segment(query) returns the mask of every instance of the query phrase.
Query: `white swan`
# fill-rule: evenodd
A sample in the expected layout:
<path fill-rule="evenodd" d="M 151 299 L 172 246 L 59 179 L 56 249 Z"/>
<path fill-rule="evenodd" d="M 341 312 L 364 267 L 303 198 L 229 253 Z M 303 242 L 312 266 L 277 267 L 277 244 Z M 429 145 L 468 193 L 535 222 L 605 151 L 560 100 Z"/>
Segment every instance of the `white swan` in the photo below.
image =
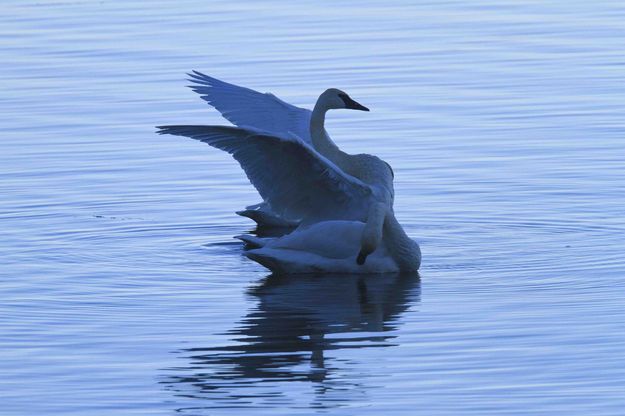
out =
<path fill-rule="evenodd" d="M 223 117 L 237 126 L 254 128 L 279 136 L 291 135 L 314 147 L 317 151 L 329 159 L 343 171 L 368 183 L 368 168 L 361 166 L 368 155 L 350 155 L 343 152 L 336 146 L 327 133 L 324 126 L 326 111 L 334 109 L 349 109 L 365 111 L 370 110 L 358 103 L 341 90 L 333 88 L 324 91 L 319 97 L 312 111 L 294 106 L 281 100 L 272 94 L 260 92 L 225 82 L 196 71 L 189 74 L 189 80 L 194 83 L 190 88 L 199 94 L 207 102 L 221 113 Z M 265 202 L 247 207 L 236 213 L 250 218 L 262 226 L 293 226 L 298 225 L 273 213 Z"/>
<path fill-rule="evenodd" d="M 282 237 L 273 239 L 263 239 L 248 235 L 236 236 L 249 246 L 254 248 L 245 252 L 246 256 L 276 273 L 343 273 L 347 274 L 392 273 L 419 270 L 421 254 L 418 245 L 407 237 L 392 215 L 384 226 L 384 237 L 375 251 L 366 258 L 366 262 L 359 263 L 357 254 L 366 224 L 358 221 L 326 221 L 314 224 L 309 227 L 304 227 Z"/>
<path fill-rule="evenodd" d="M 184 136 L 199 140 L 229 153 L 239 162 L 250 180 L 273 212 L 288 220 L 302 222 L 297 230 L 289 235 L 267 242 L 248 237 L 248 241 L 262 247 L 247 252 L 248 257 L 275 271 L 296 273 L 315 272 L 375 273 L 418 270 L 421 257 L 419 246 L 407 236 L 395 218 L 392 209 L 392 174 L 386 163 L 371 155 L 360 155 L 359 162 L 362 169 L 367 171 L 371 183 L 366 183 L 344 172 L 333 163 L 304 142 L 293 137 L 281 137 L 257 130 L 215 126 L 161 126 L 158 133 Z M 372 252 L 371 261 L 365 261 Z"/>

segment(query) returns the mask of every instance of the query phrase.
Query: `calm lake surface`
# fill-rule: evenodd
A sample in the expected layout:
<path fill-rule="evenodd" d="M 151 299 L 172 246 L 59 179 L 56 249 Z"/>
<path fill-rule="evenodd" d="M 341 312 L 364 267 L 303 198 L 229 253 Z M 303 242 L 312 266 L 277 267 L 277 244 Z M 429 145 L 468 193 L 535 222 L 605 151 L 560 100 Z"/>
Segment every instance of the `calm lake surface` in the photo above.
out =
<path fill-rule="evenodd" d="M 8 1 L 0 12 L 0 126 L 0 414 L 5 415 L 381 415 L 622 415 L 625 407 L 625 4 L 620 1 L 500 1 L 348 2 L 114 1 Z M 245 258 L 233 236 L 253 230 L 252 222 L 233 213 L 260 199 L 230 156 L 190 139 L 153 134 L 155 124 L 228 124 L 186 87 L 185 72 L 195 69 L 311 109 L 320 91 L 337 86 L 373 110 L 369 113 L 336 111 L 329 114 L 329 133 L 345 151 L 377 154 L 395 168 L 396 214 L 408 233 L 420 243 L 424 255 L 420 276 L 368 276 L 278 277 Z"/>

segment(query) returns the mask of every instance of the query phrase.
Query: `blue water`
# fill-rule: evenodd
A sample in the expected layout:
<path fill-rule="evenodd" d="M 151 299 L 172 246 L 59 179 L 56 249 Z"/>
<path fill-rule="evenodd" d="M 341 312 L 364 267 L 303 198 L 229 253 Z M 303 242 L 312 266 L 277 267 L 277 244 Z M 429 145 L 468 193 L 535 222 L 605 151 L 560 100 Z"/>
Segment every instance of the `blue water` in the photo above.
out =
<path fill-rule="evenodd" d="M 625 4 L 619 1 L 502 1 L 362 2 L 100 1 L 8 1 L 0 9 L 0 127 L 0 414 L 5 415 L 382 415 L 622 415 L 625 407 L 625 145 Z M 154 134 L 154 125 L 227 123 L 187 88 L 184 73 L 194 68 L 239 85 L 272 92 L 288 102 L 311 108 L 318 94 L 328 87 L 342 88 L 372 112 L 332 111 L 327 129 L 342 149 L 379 155 L 395 168 L 396 216 L 423 248 L 421 277 L 277 277 L 242 256 L 242 248 L 231 237 L 253 229 L 251 222 L 233 212 L 260 200 L 237 165 L 226 155 L 193 140 Z"/>

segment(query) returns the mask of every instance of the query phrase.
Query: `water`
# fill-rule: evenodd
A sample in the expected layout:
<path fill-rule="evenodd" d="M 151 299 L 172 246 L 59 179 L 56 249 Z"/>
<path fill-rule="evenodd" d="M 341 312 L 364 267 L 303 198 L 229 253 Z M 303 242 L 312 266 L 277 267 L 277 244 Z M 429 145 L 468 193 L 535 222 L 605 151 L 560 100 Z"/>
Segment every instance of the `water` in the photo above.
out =
<path fill-rule="evenodd" d="M 427 2 L 262 2 L 10 1 L 0 11 L 1 88 L 0 197 L 0 298 L 0 401 L 3 415 L 223 415 L 227 414 L 446 415 L 620 415 L 625 404 L 625 308 L 624 214 L 625 6 L 619 1 Z M 241 85 L 272 92 L 289 102 L 309 107 L 324 88 L 339 87 L 373 110 L 369 113 L 335 111 L 329 118 L 331 136 L 347 151 L 376 153 L 393 165 L 396 175 L 396 214 L 410 235 L 420 242 L 424 258 L 420 277 L 275 277 L 245 258 L 232 236 L 251 230 L 251 222 L 232 213 L 260 199 L 228 155 L 184 138 L 154 135 L 154 125 L 226 123 L 185 86 L 184 73 L 193 68 Z"/>

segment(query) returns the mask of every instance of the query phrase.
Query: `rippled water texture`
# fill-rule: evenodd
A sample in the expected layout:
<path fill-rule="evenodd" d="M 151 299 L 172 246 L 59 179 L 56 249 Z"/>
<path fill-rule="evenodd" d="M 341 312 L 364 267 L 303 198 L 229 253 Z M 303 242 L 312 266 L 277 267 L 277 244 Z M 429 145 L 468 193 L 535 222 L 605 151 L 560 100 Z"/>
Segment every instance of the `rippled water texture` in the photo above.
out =
<path fill-rule="evenodd" d="M 288 415 L 325 413 L 340 415 L 622 415 L 625 407 L 625 263 L 624 258 L 625 5 L 619 1 L 496 1 L 376 2 L 86 1 L 8 1 L 0 9 L 1 94 L 0 187 L 0 403 L 2 415 Z M 392 164 L 396 175 L 396 214 L 409 234 L 421 244 L 424 260 L 420 276 L 374 276 L 276 277 L 243 257 L 232 236 L 249 231 L 253 224 L 233 212 L 260 199 L 229 156 L 189 139 L 154 135 L 154 125 L 226 123 L 186 87 L 184 72 L 194 69 L 240 85 L 271 92 L 290 102 L 310 108 L 323 89 L 337 86 L 373 110 L 369 113 L 335 111 L 328 117 L 330 134 L 346 151 L 374 153 Z"/>

